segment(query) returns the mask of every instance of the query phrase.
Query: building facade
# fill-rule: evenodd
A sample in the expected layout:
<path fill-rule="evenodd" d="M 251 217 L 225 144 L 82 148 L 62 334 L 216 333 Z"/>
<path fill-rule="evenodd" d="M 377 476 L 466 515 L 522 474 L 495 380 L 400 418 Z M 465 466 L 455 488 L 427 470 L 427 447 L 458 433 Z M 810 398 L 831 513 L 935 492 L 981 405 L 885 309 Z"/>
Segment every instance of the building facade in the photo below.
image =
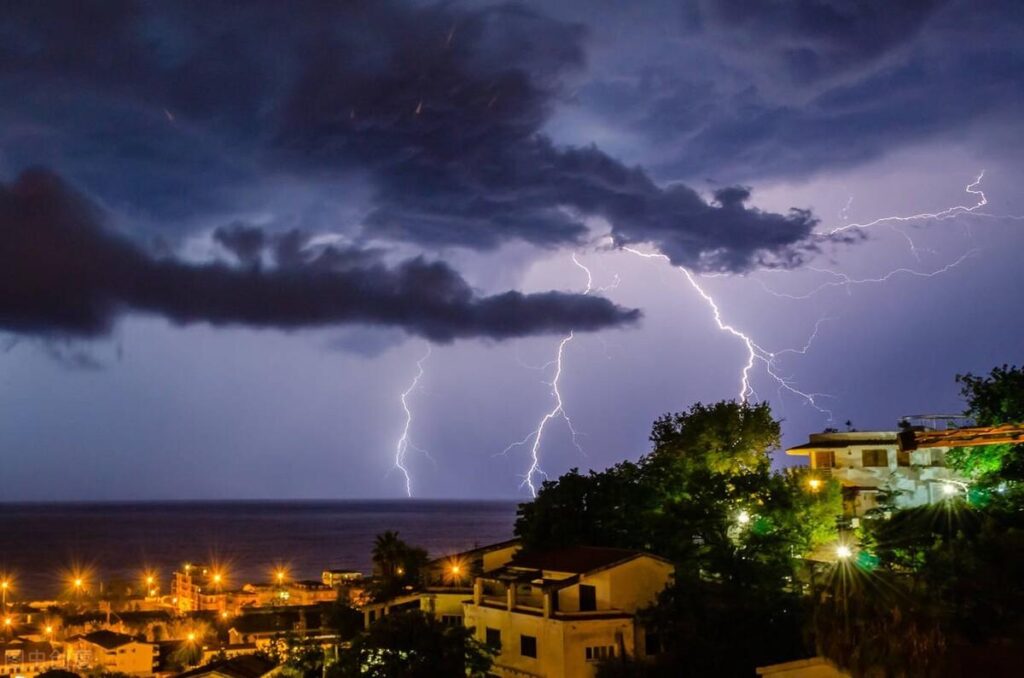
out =
<path fill-rule="evenodd" d="M 184 613 L 202 611 L 224 612 L 228 610 L 228 596 L 224 589 L 226 583 L 221 572 L 207 565 L 186 563 L 182 568 L 173 573 L 171 585 L 171 593 L 173 605 L 178 612 Z"/>
<path fill-rule="evenodd" d="M 966 481 L 944 465 L 948 448 L 935 446 L 913 449 L 906 442 L 915 432 L 911 430 L 899 431 L 828 431 L 811 435 L 808 443 L 788 449 L 786 454 L 807 457 L 810 468 L 819 475 L 836 479 L 844 488 L 844 511 L 848 516 L 859 517 L 868 511 L 887 505 L 904 508 L 924 505 L 937 502 L 964 491 Z"/>
<path fill-rule="evenodd" d="M 478 639 L 495 647 L 498 651 L 492 671 L 496 676 L 530 678 L 567 676 L 594 677 L 599 661 L 626 655 L 642 659 L 657 651 L 657 641 L 636 622 L 636 611 L 655 602 L 659 592 L 670 583 L 675 567 L 668 561 L 646 553 L 610 548 L 573 547 L 550 552 L 528 555 L 517 554 L 509 563 L 475 577 L 472 599 L 463 603 L 465 625 L 474 628 Z"/>
<path fill-rule="evenodd" d="M 66 660 L 68 669 L 74 671 L 98 669 L 106 673 L 121 673 L 138 676 L 152 675 L 158 666 L 159 654 L 158 645 L 140 640 L 134 636 L 103 630 L 69 638 L 65 644 Z"/>

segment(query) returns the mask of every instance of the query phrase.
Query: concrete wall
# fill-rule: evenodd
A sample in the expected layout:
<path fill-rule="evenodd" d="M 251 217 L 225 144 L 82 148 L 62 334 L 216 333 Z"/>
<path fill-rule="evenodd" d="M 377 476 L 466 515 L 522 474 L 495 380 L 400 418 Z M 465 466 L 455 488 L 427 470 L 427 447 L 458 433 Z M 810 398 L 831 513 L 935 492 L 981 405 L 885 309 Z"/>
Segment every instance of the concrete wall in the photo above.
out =
<path fill-rule="evenodd" d="M 491 671 L 500 676 L 543 676 L 554 678 L 565 676 L 588 678 L 596 675 L 597 662 L 586 660 L 586 647 L 615 646 L 616 657 L 623 649 L 631 655 L 634 650 L 634 628 L 632 619 L 625 618 L 564 621 L 523 613 L 510 613 L 506 611 L 467 604 L 465 608 L 465 625 L 475 627 L 475 637 L 482 642 L 486 640 L 486 628 L 492 628 L 501 631 L 502 648 Z M 537 638 L 537 658 L 523 657 L 520 651 L 520 636 L 525 634 Z"/>

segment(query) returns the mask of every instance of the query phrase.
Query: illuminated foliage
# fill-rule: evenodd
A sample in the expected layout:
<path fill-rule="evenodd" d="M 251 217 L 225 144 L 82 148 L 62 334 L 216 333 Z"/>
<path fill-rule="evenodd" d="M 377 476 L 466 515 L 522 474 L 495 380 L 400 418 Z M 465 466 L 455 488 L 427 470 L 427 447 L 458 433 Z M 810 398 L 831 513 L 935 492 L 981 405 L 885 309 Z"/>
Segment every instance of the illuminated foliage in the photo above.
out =
<path fill-rule="evenodd" d="M 956 380 L 961 386 L 961 393 L 969 405 L 966 413 L 979 426 L 990 426 L 1013 423 L 1024 423 L 1024 371 L 1020 367 L 1003 365 L 995 368 L 986 376 L 979 377 L 969 373 L 957 376 Z M 1009 444 L 951 449 L 947 456 L 947 463 L 966 476 L 986 484 L 992 484 L 1007 481 L 1016 482 L 1024 480 L 1024 446 Z"/>
<path fill-rule="evenodd" d="M 459 626 L 447 626 L 432 617 L 417 610 L 388 614 L 353 641 L 350 647 L 341 649 L 338 662 L 327 668 L 326 678 L 346 678 L 358 676 L 368 678 L 391 678 L 397 676 L 408 678 L 434 678 L 440 676 L 464 676 L 481 677 L 487 675 L 492 663 L 492 652 L 473 637 L 473 629 Z"/>
<path fill-rule="evenodd" d="M 838 484 L 797 470 L 778 473 L 771 471 L 771 453 L 780 442 L 780 428 L 767 405 L 725 401 L 709 405 L 696 404 L 686 412 L 663 416 L 654 423 L 651 438 L 654 449 L 635 463 L 624 462 L 605 470 L 584 475 L 575 470 L 543 485 L 533 503 L 521 505 L 516 530 L 529 550 L 577 544 L 643 549 L 673 560 L 677 566 L 675 583 L 663 592 L 657 604 L 642 614 L 648 627 L 657 632 L 669 650 L 649 675 L 730 675 L 750 673 L 755 665 L 799 657 L 802 651 L 802 602 L 796 585 L 798 558 L 836 538 L 835 522 L 842 509 Z"/>

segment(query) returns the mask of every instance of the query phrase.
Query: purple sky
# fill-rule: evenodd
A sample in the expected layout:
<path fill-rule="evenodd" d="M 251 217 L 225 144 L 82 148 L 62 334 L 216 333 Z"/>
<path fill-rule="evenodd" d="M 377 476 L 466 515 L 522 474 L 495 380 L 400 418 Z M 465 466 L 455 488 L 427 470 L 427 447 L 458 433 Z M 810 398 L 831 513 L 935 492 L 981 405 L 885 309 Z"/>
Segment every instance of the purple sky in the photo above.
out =
<path fill-rule="evenodd" d="M 552 406 L 553 357 L 567 332 L 560 391 L 580 449 L 558 416 L 546 425 L 539 467 L 553 477 L 573 466 L 599 468 L 647 452 L 651 420 L 665 412 L 738 395 L 747 352 L 742 339 L 717 328 L 711 309 L 673 264 L 687 267 L 729 324 L 774 357 L 770 368 L 795 390 L 783 390 L 760 359 L 750 372 L 751 397 L 770 401 L 790 444 L 826 427 L 891 428 L 902 414 L 960 411 L 954 374 L 1020 361 L 1024 178 L 1024 10 L 1015 2 L 882 1 L 703 2 L 425 3 L 193 3 L 44 2 L 5 6 L 0 16 L 0 259 L 6 274 L 0 288 L 0 444 L 5 460 L 0 500 L 404 497 L 405 479 L 394 458 L 405 418 L 400 399 L 430 344 L 422 378 L 406 399 L 413 415 L 405 464 L 417 497 L 526 497 L 532 431 Z M 957 207 L 946 218 L 885 221 L 864 229 L 834 229 L 890 216 L 937 213 Z M 964 190 L 982 172 L 986 205 Z M 673 261 L 639 258 L 622 248 L 664 253 Z"/>

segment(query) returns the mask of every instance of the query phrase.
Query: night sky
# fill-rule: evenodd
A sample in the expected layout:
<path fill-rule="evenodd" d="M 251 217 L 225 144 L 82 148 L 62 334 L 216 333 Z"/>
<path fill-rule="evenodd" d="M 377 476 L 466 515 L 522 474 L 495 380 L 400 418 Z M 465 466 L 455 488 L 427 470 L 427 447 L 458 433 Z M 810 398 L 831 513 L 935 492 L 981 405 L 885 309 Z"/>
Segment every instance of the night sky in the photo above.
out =
<path fill-rule="evenodd" d="M 0 443 L 4 459 L 0 500 L 402 497 L 407 485 L 395 455 L 406 420 L 401 394 L 412 413 L 404 461 L 417 497 L 527 498 L 533 429 L 558 404 L 550 386 L 563 345 L 559 393 L 578 435 L 556 411 L 539 445 L 540 467 L 553 477 L 572 467 L 599 468 L 646 452 L 651 421 L 661 413 L 739 395 L 749 337 L 755 353 L 746 396 L 770 402 L 790 444 L 826 427 L 891 428 L 903 414 L 962 411 L 954 374 L 1022 361 L 1024 310 L 1024 5 L 1017 1 L 778 0 L 491 2 L 77 2 L 5 2 L 0 13 Z"/>

